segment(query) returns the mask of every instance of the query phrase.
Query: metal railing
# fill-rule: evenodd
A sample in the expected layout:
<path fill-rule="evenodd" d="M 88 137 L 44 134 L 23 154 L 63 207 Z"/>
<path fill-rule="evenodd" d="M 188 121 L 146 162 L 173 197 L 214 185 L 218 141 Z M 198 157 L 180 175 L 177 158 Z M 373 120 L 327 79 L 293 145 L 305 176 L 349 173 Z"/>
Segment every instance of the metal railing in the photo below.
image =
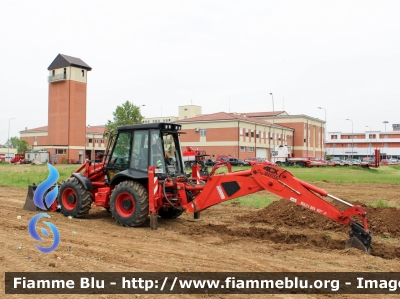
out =
<path fill-rule="evenodd" d="M 62 73 L 64 74 L 57 74 L 53 76 L 48 76 L 48 82 L 53 82 L 66 80 L 66 74 Z"/>

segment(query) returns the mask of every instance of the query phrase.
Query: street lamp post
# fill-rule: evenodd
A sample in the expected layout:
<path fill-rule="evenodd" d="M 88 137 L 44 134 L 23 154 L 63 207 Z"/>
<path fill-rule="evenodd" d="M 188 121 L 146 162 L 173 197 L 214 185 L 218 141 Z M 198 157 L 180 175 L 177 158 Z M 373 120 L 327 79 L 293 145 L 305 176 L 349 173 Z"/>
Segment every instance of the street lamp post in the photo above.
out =
<path fill-rule="evenodd" d="M 385 133 L 386 131 L 386 124 L 390 123 L 387 121 L 383 121 L 383 122 L 385 126 Z"/>
<path fill-rule="evenodd" d="M 368 150 L 369 148 L 369 153 L 368 155 L 370 156 L 372 151 L 371 148 L 372 147 L 371 140 L 371 132 L 372 130 L 370 126 L 365 126 L 368 127 L 369 127 L 370 131 L 369 132 L 369 139 L 368 137 L 369 141 L 369 143 Z"/>
<path fill-rule="evenodd" d="M 273 161 L 271 162 L 275 163 L 275 137 L 276 139 L 275 133 L 275 129 L 272 130 L 274 130 L 273 141 Z M 274 102 L 273 93 L 270 93 L 271 97 L 272 95 L 272 100 L 273 114 L 272 123 L 272 127 L 274 127 Z"/>
<path fill-rule="evenodd" d="M 354 138 L 353 133 L 353 121 L 350 119 L 345 119 L 352 122 L 352 149 L 351 158 L 353 161 L 353 151 L 354 147 L 353 138 Z"/>
<path fill-rule="evenodd" d="M 324 110 L 325 114 L 325 125 L 324 140 L 324 160 L 326 160 L 326 144 L 327 136 L 326 138 L 327 134 L 327 125 L 326 120 L 327 122 L 326 113 L 326 109 L 322 107 L 318 107 L 318 109 L 320 109 Z"/>
<path fill-rule="evenodd" d="M 10 163 L 10 159 L 11 160 L 9 156 L 10 140 L 10 121 L 15 119 L 16 118 L 11 118 L 9 119 L 8 132 L 8 152 L 7 156 L 9 160 Z"/>

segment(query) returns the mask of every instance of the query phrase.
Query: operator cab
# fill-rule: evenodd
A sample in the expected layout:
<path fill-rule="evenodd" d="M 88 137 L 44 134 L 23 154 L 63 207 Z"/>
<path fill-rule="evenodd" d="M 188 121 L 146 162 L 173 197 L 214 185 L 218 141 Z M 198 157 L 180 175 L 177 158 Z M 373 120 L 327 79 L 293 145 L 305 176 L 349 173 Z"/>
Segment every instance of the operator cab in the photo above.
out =
<path fill-rule="evenodd" d="M 107 157 L 106 165 L 108 181 L 110 182 L 123 175 L 128 176 L 134 179 L 145 179 L 148 177 L 147 170 L 148 166 L 157 166 L 156 175 L 164 175 L 173 176 L 185 173 L 183 165 L 179 137 L 181 126 L 176 124 L 166 123 L 156 123 L 152 124 L 146 124 L 122 126 L 118 127 L 118 131 L 115 136 L 115 140 L 112 146 L 111 154 Z"/>

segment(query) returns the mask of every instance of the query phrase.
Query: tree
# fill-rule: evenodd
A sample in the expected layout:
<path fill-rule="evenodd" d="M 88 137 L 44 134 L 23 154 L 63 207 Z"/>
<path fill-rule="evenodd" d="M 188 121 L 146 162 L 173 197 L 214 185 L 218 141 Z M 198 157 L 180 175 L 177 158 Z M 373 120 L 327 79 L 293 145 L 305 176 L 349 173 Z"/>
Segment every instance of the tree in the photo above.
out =
<path fill-rule="evenodd" d="M 125 125 L 138 124 L 142 123 L 143 117 L 141 114 L 140 109 L 139 107 L 135 105 L 128 101 L 127 101 L 120 106 L 117 106 L 116 110 L 113 113 L 113 120 L 108 120 L 106 126 L 107 131 L 113 130 L 115 132 L 117 127 L 120 126 Z"/>
<path fill-rule="evenodd" d="M 18 151 L 17 149 L 18 154 L 24 154 L 26 152 L 31 150 L 31 145 L 30 147 L 27 141 L 23 139 L 19 139 L 18 146 Z"/>
<path fill-rule="evenodd" d="M 11 137 L 10 139 L 6 141 L 6 143 L 2 146 L 5 148 L 17 148 L 17 152 L 18 154 L 22 154 L 26 152 L 31 150 L 31 148 L 26 140 L 18 138 L 19 137 Z"/>

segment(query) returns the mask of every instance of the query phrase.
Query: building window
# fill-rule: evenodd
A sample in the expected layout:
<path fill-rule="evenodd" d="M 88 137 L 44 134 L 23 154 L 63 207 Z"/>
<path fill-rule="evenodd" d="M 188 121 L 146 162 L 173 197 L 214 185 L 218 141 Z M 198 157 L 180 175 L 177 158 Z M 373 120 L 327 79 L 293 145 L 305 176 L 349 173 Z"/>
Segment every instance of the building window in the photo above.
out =
<path fill-rule="evenodd" d="M 89 138 L 88 141 L 89 143 L 93 143 L 91 142 L 93 141 L 92 138 Z"/>
<path fill-rule="evenodd" d="M 351 148 L 351 144 L 348 144 L 348 148 Z"/>
<path fill-rule="evenodd" d="M 254 132 L 255 131 L 251 130 L 251 137 L 254 137 Z"/>
<path fill-rule="evenodd" d="M 248 152 L 254 152 L 254 147 L 248 147 Z"/>
<path fill-rule="evenodd" d="M 97 144 L 98 143 L 98 139 L 95 139 L 95 143 Z"/>
<path fill-rule="evenodd" d="M 248 137 L 250 135 L 248 133 L 248 129 L 246 129 L 245 136 Z"/>
<path fill-rule="evenodd" d="M 331 135 L 331 139 L 337 139 L 337 135 Z"/>
<path fill-rule="evenodd" d="M 243 136 L 243 129 L 241 128 L 240 127 L 239 132 L 240 136 Z"/>
<path fill-rule="evenodd" d="M 37 136 L 34 136 L 34 142 L 37 142 Z"/>
<path fill-rule="evenodd" d="M 348 137 L 349 140 L 351 136 L 350 135 L 346 136 Z"/>
<path fill-rule="evenodd" d="M 57 154 L 66 154 L 66 149 L 57 149 Z"/>
<path fill-rule="evenodd" d="M 259 131 L 256 131 L 256 138 L 259 138 Z"/>
<path fill-rule="evenodd" d="M 387 139 L 388 137 L 388 135 L 384 135 L 384 138 Z"/>
<path fill-rule="evenodd" d="M 336 144 L 332 144 L 332 147 L 335 148 L 336 148 Z"/>
<path fill-rule="evenodd" d="M 101 139 L 101 144 L 104 144 L 104 139 Z"/>
<path fill-rule="evenodd" d="M 84 74 L 84 70 L 81 70 L 81 76 L 84 77 L 85 75 Z"/>
<path fill-rule="evenodd" d="M 388 146 L 388 143 L 384 143 L 383 146 L 385 148 L 389 147 Z"/>
<path fill-rule="evenodd" d="M 205 137 L 206 135 L 206 129 L 200 129 L 200 137 Z"/>
<path fill-rule="evenodd" d="M 245 146 L 240 146 L 240 152 L 245 152 Z"/>
<path fill-rule="evenodd" d="M 55 70 L 52 70 L 52 75 L 54 78 L 55 74 Z"/>
<path fill-rule="evenodd" d="M 353 139 L 358 139 L 358 136 L 353 136 Z"/>
<path fill-rule="evenodd" d="M 184 111 L 187 111 L 189 109 L 185 108 L 184 107 Z"/>
<path fill-rule="evenodd" d="M 357 147 L 357 144 L 353 144 L 353 147 Z"/>

